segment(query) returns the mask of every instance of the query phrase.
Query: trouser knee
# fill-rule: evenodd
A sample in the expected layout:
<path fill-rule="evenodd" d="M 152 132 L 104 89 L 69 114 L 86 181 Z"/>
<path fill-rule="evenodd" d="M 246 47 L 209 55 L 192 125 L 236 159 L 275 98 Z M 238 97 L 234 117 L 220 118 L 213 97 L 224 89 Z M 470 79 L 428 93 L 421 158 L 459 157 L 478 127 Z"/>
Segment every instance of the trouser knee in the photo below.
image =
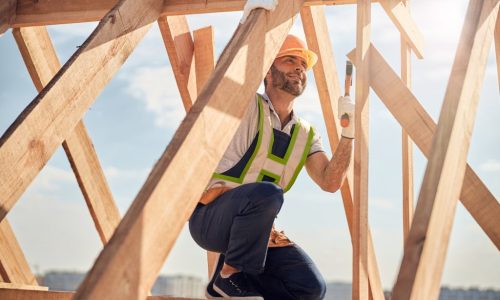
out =
<path fill-rule="evenodd" d="M 253 189 L 248 195 L 248 199 L 253 205 L 263 209 L 268 210 L 272 212 L 278 213 L 284 201 L 283 192 L 282 188 L 277 185 L 273 183 L 267 182 L 260 182 L 256 183 L 251 183 Z"/>

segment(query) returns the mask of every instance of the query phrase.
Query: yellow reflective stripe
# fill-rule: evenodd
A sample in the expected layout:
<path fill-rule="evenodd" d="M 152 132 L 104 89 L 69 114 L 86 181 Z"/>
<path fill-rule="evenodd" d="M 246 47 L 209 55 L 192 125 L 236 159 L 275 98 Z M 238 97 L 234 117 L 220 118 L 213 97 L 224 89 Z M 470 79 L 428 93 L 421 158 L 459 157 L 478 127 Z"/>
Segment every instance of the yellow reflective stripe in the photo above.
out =
<path fill-rule="evenodd" d="M 305 149 L 304 150 L 300 161 L 294 172 L 294 174 L 292 178 L 284 189 L 284 192 L 287 192 L 291 187 L 293 185 L 301 170 L 304 165 L 311 148 L 314 135 L 314 129 L 315 128 L 311 127 L 310 128 Z"/>
<path fill-rule="evenodd" d="M 264 125 L 264 112 L 261 95 L 258 95 L 258 100 L 259 118 L 257 143 L 255 148 L 250 158 L 242 172 L 239 177 L 236 177 L 225 175 L 218 173 L 213 174 L 212 178 L 226 180 L 232 182 L 239 183 L 243 183 L 245 177 L 255 157 L 259 151 L 262 141 Z"/>
<path fill-rule="evenodd" d="M 300 130 L 301 130 L 301 126 L 300 119 L 299 119 L 295 126 L 294 130 L 292 134 L 290 142 L 284 157 L 282 158 L 273 154 L 272 152 L 272 148 L 274 143 L 274 131 L 273 133 L 271 142 L 268 148 L 268 158 L 281 164 L 286 165 L 295 146 L 296 141 Z"/>

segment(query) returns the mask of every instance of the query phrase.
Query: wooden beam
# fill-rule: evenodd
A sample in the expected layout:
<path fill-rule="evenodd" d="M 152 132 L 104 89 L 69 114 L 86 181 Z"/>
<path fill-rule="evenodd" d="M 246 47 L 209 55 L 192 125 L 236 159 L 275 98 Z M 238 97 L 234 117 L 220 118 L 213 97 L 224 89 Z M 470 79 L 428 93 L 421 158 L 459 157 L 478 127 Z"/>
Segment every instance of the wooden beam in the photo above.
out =
<path fill-rule="evenodd" d="M 462 185 L 466 167 L 466 161 L 480 93 L 497 16 L 499 1 L 478 0 L 470 2 L 452 70 L 445 95 L 426 170 L 420 192 L 413 222 L 408 239 L 398 277 L 393 290 L 393 298 L 398 299 L 438 299 L 442 273 L 457 201 Z"/>
<path fill-rule="evenodd" d="M 408 133 L 412 139 L 426 157 L 430 156 L 432 140 L 436 129 L 436 124 L 417 99 L 401 80 L 398 75 L 383 58 L 376 48 L 372 45 L 370 49 L 371 68 L 370 71 L 372 75 L 370 82 L 371 87 L 400 124 Z M 460 196 L 460 200 L 464 206 L 489 237 L 496 247 L 500 250 L 500 205 L 495 197 L 477 175 L 470 166 L 467 166 Z M 355 62 L 355 54 L 353 49 L 347 56 Z"/>
<path fill-rule="evenodd" d="M 74 299 L 137 299 L 144 298 L 183 227 L 194 209 L 199 198 L 240 123 L 248 104 L 254 99 L 255 92 L 263 79 L 293 23 L 293 17 L 302 6 L 303 1 L 295 0 L 285 2 L 281 1 L 272 13 L 259 8 L 253 11 L 245 23 L 239 26 L 221 56 L 214 72 L 186 117 L 181 124 L 168 147 L 156 164 L 142 188 L 118 227 L 111 241 L 106 245 L 75 295 Z"/>
<path fill-rule="evenodd" d="M 0 1 L 0 36 L 8 29 L 12 26 L 11 25 L 15 19 L 16 15 L 16 8 L 17 0 L 4 0 Z"/>
<path fill-rule="evenodd" d="M 354 163 L 354 181 L 353 196 L 354 209 L 353 214 L 354 224 L 353 253 L 353 275 L 352 296 L 353 300 L 368 299 L 368 199 L 369 133 L 369 61 L 368 50 L 370 45 L 371 31 L 371 2 L 367 0 L 360 0 L 357 4 L 356 47 L 356 55 L 357 59 L 355 95 L 356 102 L 355 111 L 355 126 Z"/>
<path fill-rule="evenodd" d="M 301 11 L 301 17 L 308 46 L 313 51 L 318 54 L 318 61 L 313 69 L 317 88 L 327 131 L 332 152 L 334 154 L 340 139 L 340 126 L 338 117 L 337 100 L 341 94 L 338 73 L 336 67 L 325 15 L 323 6 L 314 6 L 312 7 L 303 7 Z M 368 228 L 368 276 L 371 295 L 373 299 L 384 299 L 383 288 L 381 282 L 371 235 Z M 351 188 L 352 176 L 352 168 L 350 168 L 348 177 L 341 188 L 341 192 L 347 221 L 352 241 L 353 237 L 353 204 Z"/>
<path fill-rule="evenodd" d="M 0 288 L 0 299 L 5 300 L 71 300 L 76 293 L 69 291 L 43 291 L 24 289 L 18 289 Z M 187 298 L 168 296 L 149 296 L 144 299 L 151 300 L 187 300 L 191 299 L 195 300 L 197 299 L 191 298 Z"/>
<path fill-rule="evenodd" d="M 38 285 L 35 275 L 33 274 L 27 261 L 10 225 L 9 224 L 7 218 L 6 218 L 0 222 L 0 277 L 4 282 L 11 283 L 31 285 Z"/>
<path fill-rule="evenodd" d="M 0 219 L 3 219 L 8 212 L 64 139 L 69 136 L 86 111 L 107 83 L 113 76 L 148 30 L 152 22 L 156 21 L 161 10 L 161 3 L 155 0 L 143 1 L 123 1 L 112 9 L 87 40 L 76 52 L 43 90 L 21 114 L 0 139 L 0 193 L 1 197 L 0 202 Z"/>
<path fill-rule="evenodd" d="M 119 212 L 107 183 L 96 153 L 83 121 L 81 120 L 63 143 L 64 149 L 74 172 L 102 242 L 106 243 L 111 237 L 120 220 Z M 27 27 L 12 30 L 25 63 L 39 93 L 53 77 L 61 67 L 60 63 L 47 31 L 44 27 Z"/>
<path fill-rule="evenodd" d="M 497 23 L 496 23 L 494 36 L 495 42 L 495 48 L 497 67 L 497 75 L 498 79 L 499 89 L 500 91 L 500 17 L 497 17 Z"/>
<path fill-rule="evenodd" d="M 403 231 L 404 243 L 406 246 L 406 240 L 409 233 L 410 226 L 413 218 L 414 204 L 413 156 L 413 143 L 405 129 L 402 129 L 402 173 L 403 189 L 402 187 L 403 209 Z M 411 49 L 409 44 L 404 38 L 403 34 L 401 34 L 400 51 L 401 49 L 401 78 L 408 88 L 411 89 Z M 403 3 L 409 10 L 409 0 L 404 0 Z"/>
<path fill-rule="evenodd" d="M 18 0 L 17 11 L 17 15 L 11 27 L 21 27 L 72 23 L 98 21 L 116 4 L 118 0 L 75 0 L 71 1 L 63 0 Z M 162 10 L 162 15 L 178 15 L 199 14 L 220 12 L 239 11 L 243 9 L 246 0 L 170 0 L 164 2 L 164 6 Z M 336 5 L 355 4 L 357 0 L 306 0 L 304 5 Z M 378 0 L 372 0 L 373 3 L 380 1 Z"/>
<path fill-rule="evenodd" d="M 184 107 L 187 112 L 190 109 L 197 96 L 197 91 L 195 71 L 194 50 L 194 45 L 190 30 L 185 16 L 170 16 L 166 17 L 161 17 L 158 21 L 159 28 L 165 45 L 174 74 Z"/>
<path fill-rule="evenodd" d="M 48 287 L 36 285 L 30 285 L 15 283 L 10 283 L 0 282 L 0 289 L 6 289 L 21 290 L 25 290 L 44 291 L 48 291 Z M 6 298 L 1 298 L 4 299 Z"/>
<path fill-rule="evenodd" d="M 207 26 L 193 31 L 195 63 L 197 87 L 199 92 L 201 91 L 215 67 L 214 38 L 213 28 L 211 26 Z"/>
<path fill-rule="evenodd" d="M 424 40 L 423 36 L 415 22 L 411 16 L 408 7 L 405 6 L 404 1 L 406 0 L 381 0 L 380 3 L 383 8 L 396 27 L 397 27 L 404 39 L 411 47 L 414 52 L 418 58 L 422 59 L 424 54 Z"/>

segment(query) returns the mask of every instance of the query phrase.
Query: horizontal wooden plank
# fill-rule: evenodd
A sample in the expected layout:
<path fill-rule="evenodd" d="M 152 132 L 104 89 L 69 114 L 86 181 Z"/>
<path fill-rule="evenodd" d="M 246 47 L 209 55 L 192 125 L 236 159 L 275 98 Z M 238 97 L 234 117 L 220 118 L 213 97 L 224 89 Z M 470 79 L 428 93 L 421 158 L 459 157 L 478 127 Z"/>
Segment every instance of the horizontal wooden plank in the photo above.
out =
<path fill-rule="evenodd" d="M 268 71 L 277 53 L 293 23 L 293 17 L 302 6 L 303 1 L 296 0 L 287 5 L 281 0 L 274 11 L 269 12 L 262 9 L 254 10 L 244 24 L 240 24 L 221 56 L 212 75 L 173 137 L 171 142 L 155 166 L 109 242 L 102 251 L 74 297 L 75 300 L 88 299 L 140 299 L 145 297 L 147 291 L 152 285 L 174 243 L 195 207 L 215 168 L 234 135 L 249 104 L 254 98 L 259 85 Z"/>
<path fill-rule="evenodd" d="M 18 0 L 17 13 L 15 20 L 13 22 L 12 27 L 34 26 L 95 21 L 99 20 L 116 4 L 118 0 L 75 0 L 71 1 L 63 0 Z M 246 0 L 170 0 L 165 2 L 162 12 L 163 15 L 182 15 L 221 12 L 236 11 L 242 10 Z M 306 0 L 304 5 L 335 5 L 354 4 L 357 0 Z M 378 0 L 372 0 L 372 2 L 378 2 Z"/>
<path fill-rule="evenodd" d="M 380 4 L 386 12 L 389 17 L 400 32 L 402 36 L 411 47 L 414 52 L 418 58 L 422 59 L 424 55 L 424 40 L 423 36 L 415 22 L 411 16 L 409 10 L 405 5 L 402 0 L 381 0 Z"/>
<path fill-rule="evenodd" d="M 378 96 L 426 157 L 430 154 L 433 136 L 436 129 L 436 124 L 425 110 L 413 93 L 408 88 L 385 60 L 377 49 L 372 45 L 370 49 L 371 55 L 371 72 L 372 74 L 370 82 L 372 88 Z M 493 194 L 492 194 L 469 165 L 466 168 L 464 180 L 460 197 L 461 202 L 499 250 L 500 250 L 500 204 Z M 354 61 L 355 55 L 353 50 L 347 56 Z"/>
<path fill-rule="evenodd" d="M 44 291 L 48 291 L 48 287 L 44 286 L 35 285 L 31 285 L 15 283 L 10 283 L 0 282 L 0 289 L 4 289 L 21 290 L 25 290 Z M 6 298 L 2 298 L 0 299 L 4 299 Z"/>
<path fill-rule="evenodd" d="M 62 291 L 35 291 L 37 290 L 0 288 L 0 299 L 5 300 L 71 300 L 75 294 L 74 292 Z M 144 299 L 151 300 L 199 300 L 201 299 L 189 298 L 178 297 L 172 296 L 149 296 Z"/>
<path fill-rule="evenodd" d="M 8 129 L 0 139 L 0 190 L 1 220 L 5 216 L 55 151 L 69 135 L 101 91 L 118 70 L 154 22 L 158 19 L 161 8 L 161 3 L 151 0 L 153 6 L 145 10 L 139 9 L 143 2 L 130 2 L 126 8 L 135 11 L 133 16 L 124 17 L 123 7 L 114 8 L 84 43 L 43 90 L 28 106 Z"/>

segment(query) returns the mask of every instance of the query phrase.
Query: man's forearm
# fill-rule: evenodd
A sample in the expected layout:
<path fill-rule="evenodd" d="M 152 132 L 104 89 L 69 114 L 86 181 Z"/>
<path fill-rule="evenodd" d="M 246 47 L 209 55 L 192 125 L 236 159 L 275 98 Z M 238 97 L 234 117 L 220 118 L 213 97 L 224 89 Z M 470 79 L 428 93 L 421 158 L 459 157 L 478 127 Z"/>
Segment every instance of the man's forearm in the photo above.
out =
<path fill-rule="evenodd" d="M 334 154 L 324 172 L 324 179 L 328 184 L 331 188 L 329 189 L 333 192 L 337 191 L 341 186 L 346 176 L 349 165 L 351 160 L 353 139 L 342 137 Z"/>

